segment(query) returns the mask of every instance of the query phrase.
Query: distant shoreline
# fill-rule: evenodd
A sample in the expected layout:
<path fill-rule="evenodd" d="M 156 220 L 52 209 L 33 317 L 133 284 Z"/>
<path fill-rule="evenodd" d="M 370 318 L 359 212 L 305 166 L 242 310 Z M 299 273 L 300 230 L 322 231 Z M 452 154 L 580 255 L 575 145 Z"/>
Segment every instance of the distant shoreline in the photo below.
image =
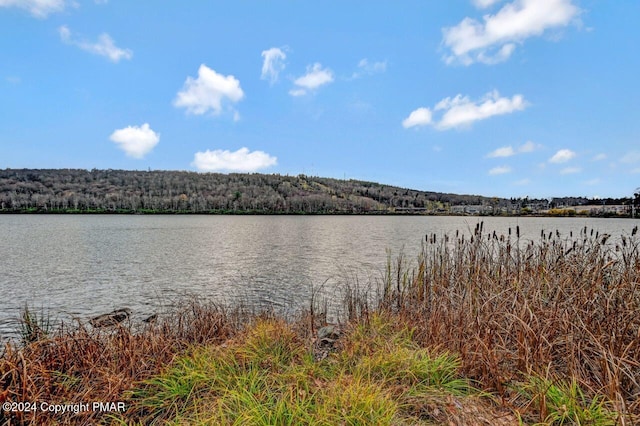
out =
<path fill-rule="evenodd" d="M 402 216 L 423 217 L 427 216 L 450 217 L 541 217 L 575 218 L 577 217 L 588 218 L 629 219 L 635 219 L 627 215 L 606 214 L 602 215 L 576 214 L 547 214 L 541 213 L 519 214 L 502 214 L 498 215 L 484 214 L 475 214 L 439 213 L 379 211 L 361 212 L 307 212 L 303 211 L 295 212 L 249 211 L 202 211 L 198 212 L 186 211 L 157 211 L 139 210 L 135 211 L 125 210 L 114 211 L 106 210 L 76 210 L 72 209 L 64 210 L 38 210 L 28 209 L 14 210 L 0 209 L 0 215 L 8 215 L 12 214 L 19 215 L 124 215 L 128 216 L 133 215 L 149 216 L 160 215 L 201 216 Z"/>

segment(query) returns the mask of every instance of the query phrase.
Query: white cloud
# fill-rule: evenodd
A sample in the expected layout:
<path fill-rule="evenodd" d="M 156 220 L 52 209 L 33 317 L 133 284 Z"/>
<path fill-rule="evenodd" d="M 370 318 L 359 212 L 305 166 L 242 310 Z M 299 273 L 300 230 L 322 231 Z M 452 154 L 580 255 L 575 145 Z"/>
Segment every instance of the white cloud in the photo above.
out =
<path fill-rule="evenodd" d="M 597 178 L 592 179 L 584 182 L 586 183 L 584 184 L 591 185 L 596 185 L 600 183 L 601 181 L 601 179 Z"/>
<path fill-rule="evenodd" d="M 402 122 L 403 128 L 410 128 L 410 127 L 427 125 L 432 123 L 432 112 L 427 108 L 421 107 L 411 112 L 409 116 Z"/>
<path fill-rule="evenodd" d="M 525 178 L 514 182 L 513 184 L 518 186 L 527 185 L 531 183 L 531 180 L 527 178 Z"/>
<path fill-rule="evenodd" d="M 595 155 L 592 160 L 593 161 L 601 161 L 607 159 L 607 155 L 603 153 L 602 153 Z"/>
<path fill-rule="evenodd" d="M 248 148 L 244 147 L 238 150 L 233 152 L 226 150 L 219 150 L 200 152 L 195 153 L 194 160 L 191 164 L 200 171 L 224 171 L 247 172 L 254 172 L 277 164 L 277 158 L 269 155 L 261 151 L 256 151 L 250 152 Z"/>
<path fill-rule="evenodd" d="M 562 149 L 558 151 L 549 159 L 550 164 L 551 163 L 564 163 L 572 159 L 576 156 L 575 152 L 568 149 Z"/>
<path fill-rule="evenodd" d="M 507 166 L 499 166 L 491 169 L 488 173 L 490 175 L 497 175 L 509 173 L 512 171 L 511 167 Z"/>
<path fill-rule="evenodd" d="M 640 151 L 638 151 L 634 150 L 629 152 L 623 156 L 620 160 L 623 163 L 629 164 L 633 163 L 637 163 L 640 162 Z"/>
<path fill-rule="evenodd" d="M 492 158 L 504 157 L 508 157 L 512 156 L 516 154 L 516 151 L 510 146 L 505 146 L 507 147 L 502 147 L 495 150 L 488 154 L 487 157 Z"/>
<path fill-rule="evenodd" d="M 116 130 L 110 135 L 110 140 L 117 144 L 119 148 L 123 150 L 128 156 L 139 159 L 142 158 L 152 150 L 158 143 L 160 139 L 160 134 L 153 131 L 147 122 L 141 126 L 129 126 L 125 128 Z"/>
<path fill-rule="evenodd" d="M 187 112 L 197 115 L 201 115 L 211 110 L 213 115 L 217 115 L 221 113 L 223 108 L 223 101 L 227 100 L 232 103 L 236 103 L 244 97 L 244 93 L 240 86 L 240 82 L 232 75 L 225 76 L 202 64 L 199 68 L 197 78 L 187 77 L 182 90 L 178 92 L 173 104 L 177 107 L 183 107 L 187 109 Z"/>
<path fill-rule="evenodd" d="M 0 7 L 17 7 L 28 11 L 33 16 L 40 19 L 46 18 L 49 14 L 63 11 L 66 5 L 64 0 L 0 0 Z"/>
<path fill-rule="evenodd" d="M 528 105 L 522 95 L 514 95 L 511 99 L 506 97 L 501 97 L 497 91 L 487 93 L 479 102 L 473 102 L 466 96 L 458 95 L 453 98 L 448 97 L 435 104 L 434 111 L 444 111 L 440 121 L 432 121 L 430 117 L 429 122 L 420 122 L 419 125 L 432 124 L 439 130 L 445 130 L 456 127 L 461 127 L 470 126 L 473 122 L 486 119 L 493 116 L 506 114 L 525 109 Z M 432 112 L 427 108 L 422 107 L 412 112 L 411 114 L 421 111 L 422 116 L 426 118 L 426 111 Z M 406 129 L 405 121 L 411 123 L 411 115 L 402 122 Z"/>
<path fill-rule="evenodd" d="M 540 145 L 536 144 L 535 143 L 531 141 L 527 141 L 517 149 L 521 153 L 529 153 L 534 151 L 540 147 Z"/>
<path fill-rule="evenodd" d="M 485 156 L 491 158 L 508 157 L 513 156 L 519 153 L 529 153 L 535 151 L 539 146 L 531 141 L 527 141 L 515 150 L 512 146 L 507 146 L 498 148 Z"/>
<path fill-rule="evenodd" d="M 293 81 L 297 87 L 289 91 L 290 95 L 295 96 L 300 96 L 306 94 L 310 91 L 314 90 L 323 85 L 330 83 L 334 81 L 333 72 L 327 68 L 323 69 L 320 63 L 316 63 L 312 66 L 307 66 L 307 73 Z"/>
<path fill-rule="evenodd" d="M 131 59 L 133 56 L 133 52 L 129 49 L 122 49 L 117 47 L 111 37 L 106 33 L 101 34 L 98 38 L 98 41 L 94 43 L 79 39 L 74 39 L 71 32 L 67 26 L 60 26 L 58 31 L 62 41 L 68 44 L 76 46 L 83 50 L 87 51 L 91 53 L 106 57 L 113 62 L 118 62 L 123 59 Z"/>
<path fill-rule="evenodd" d="M 273 84 L 278 81 L 279 73 L 285 69 L 285 65 L 284 61 L 286 58 L 286 54 L 282 49 L 274 47 L 264 51 L 261 54 L 264 59 L 261 74 L 261 79 L 269 80 L 270 84 Z"/>
<path fill-rule="evenodd" d="M 475 19 L 466 17 L 458 25 L 443 29 L 443 43 L 452 53 L 444 58 L 447 63 L 460 63 L 467 65 L 477 62 L 491 64 L 507 60 L 515 49 L 515 43 L 521 43 L 528 38 L 541 35 L 548 29 L 567 26 L 579 15 L 580 9 L 569 0 L 515 0 L 503 6 L 495 15 L 488 14 L 484 15 L 481 22 Z M 474 0 L 477 7 L 487 7 L 496 2 L 492 0 Z"/>
<path fill-rule="evenodd" d="M 569 174 L 573 174 L 578 173 L 582 171 L 582 169 L 578 167 L 569 167 L 562 169 L 560 172 L 560 174 L 564 175 Z"/>
<path fill-rule="evenodd" d="M 385 72 L 387 65 L 387 61 L 379 61 L 371 63 L 368 59 L 364 58 L 358 62 L 358 71 L 354 72 L 351 78 L 354 79 L 359 78 L 365 75 L 371 75 Z"/>
<path fill-rule="evenodd" d="M 506 61 L 511 55 L 515 51 L 516 45 L 513 43 L 508 43 L 503 46 L 496 52 L 492 54 L 489 54 L 485 52 L 480 52 L 477 57 L 477 61 L 488 65 L 492 65 L 500 63 Z"/>
<path fill-rule="evenodd" d="M 472 102 L 469 98 L 458 95 L 454 99 L 448 98 L 443 100 L 436 105 L 435 110 L 444 110 L 446 111 L 437 125 L 438 129 L 448 129 L 454 127 L 466 126 L 476 121 L 486 119 L 496 115 L 502 115 L 525 109 L 527 105 L 522 95 L 515 95 L 510 99 L 506 97 L 499 97 L 499 92 L 495 91 L 487 94 L 479 103 Z"/>

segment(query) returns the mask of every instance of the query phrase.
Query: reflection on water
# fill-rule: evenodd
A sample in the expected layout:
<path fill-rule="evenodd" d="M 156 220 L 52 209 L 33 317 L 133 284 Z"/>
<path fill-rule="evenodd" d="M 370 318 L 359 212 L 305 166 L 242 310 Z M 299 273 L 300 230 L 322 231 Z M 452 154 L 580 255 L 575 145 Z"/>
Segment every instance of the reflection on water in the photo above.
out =
<path fill-rule="evenodd" d="M 348 280 L 366 284 L 378 280 L 384 269 L 389 249 L 393 257 L 403 250 L 409 259 L 414 259 L 426 234 L 454 234 L 456 230 L 470 234 L 480 220 L 484 221 L 484 230 L 505 234 L 519 226 L 521 238 L 538 241 L 541 229 L 577 235 L 584 226 L 615 235 L 629 231 L 639 220 L 572 218 L 508 218 L 364 216 L 168 216 L 58 215 L 0 215 L 0 301 L 0 335 L 13 332 L 21 309 L 27 303 L 36 310 L 43 309 L 54 318 L 85 320 L 92 316 L 125 307 L 132 309 L 134 319 L 143 318 L 190 297 L 226 303 L 240 302 L 256 307 L 270 305 L 285 311 L 295 310 L 309 303 L 312 288 L 323 286 L 324 297 L 339 298 L 340 284 Z"/>

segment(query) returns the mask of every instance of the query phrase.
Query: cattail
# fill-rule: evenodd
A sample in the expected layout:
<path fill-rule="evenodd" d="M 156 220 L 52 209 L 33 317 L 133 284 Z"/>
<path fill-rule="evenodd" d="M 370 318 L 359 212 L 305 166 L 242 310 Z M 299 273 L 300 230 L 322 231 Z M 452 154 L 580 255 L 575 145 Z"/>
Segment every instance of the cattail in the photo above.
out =
<path fill-rule="evenodd" d="M 516 230 L 516 237 L 519 238 L 520 238 L 520 230 L 519 225 L 517 225 Z"/>
<path fill-rule="evenodd" d="M 632 234 L 630 235 L 635 236 L 638 230 L 638 226 L 636 225 L 632 230 Z"/>

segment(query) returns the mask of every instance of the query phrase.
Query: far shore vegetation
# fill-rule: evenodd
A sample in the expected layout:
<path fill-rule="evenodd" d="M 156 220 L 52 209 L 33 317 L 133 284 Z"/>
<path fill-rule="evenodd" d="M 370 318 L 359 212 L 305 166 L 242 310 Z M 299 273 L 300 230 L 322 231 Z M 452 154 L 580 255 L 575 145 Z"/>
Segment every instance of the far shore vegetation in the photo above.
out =
<path fill-rule="evenodd" d="M 109 327 L 95 328 L 84 322 L 56 325 L 47 315 L 24 310 L 21 342 L 8 343 L 0 355 L 0 401 L 9 402 L 43 401 L 52 404 L 70 404 L 89 401 L 124 402 L 126 409 L 109 413 L 87 410 L 66 413 L 0 411 L 0 424 L 146 424 L 277 425 L 627 425 L 640 424 L 640 240 L 637 227 L 616 237 L 585 228 L 578 233 L 542 232 L 536 241 L 522 240 L 517 226 L 504 235 L 484 230 L 480 221 L 474 230 L 447 235 L 426 235 L 418 258 L 390 257 L 380 279 L 365 283 L 349 278 L 342 283 L 344 298 L 336 318 L 327 323 L 327 303 L 314 295 L 306 308 L 289 318 L 270 310 L 257 312 L 247 307 L 226 307 L 199 301 L 140 324 L 125 320 Z"/>
<path fill-rule="evenodd" d="M 506 198 L 421 191 L 358 180 L 325 178 L 314 176 L 247 173 L 200 173 L 180 171 L 150 171 L 55 169 L 0 169 L 0 213 L 99 214 L 347 214 L 406 215 L 455 215 L 504 216 L 527 215 L 557 216 L 640 217 L 640 188 L 628 197 L 618 198 L 590 199 L 583 197 L 567 197 L 544 199 Z"/>

